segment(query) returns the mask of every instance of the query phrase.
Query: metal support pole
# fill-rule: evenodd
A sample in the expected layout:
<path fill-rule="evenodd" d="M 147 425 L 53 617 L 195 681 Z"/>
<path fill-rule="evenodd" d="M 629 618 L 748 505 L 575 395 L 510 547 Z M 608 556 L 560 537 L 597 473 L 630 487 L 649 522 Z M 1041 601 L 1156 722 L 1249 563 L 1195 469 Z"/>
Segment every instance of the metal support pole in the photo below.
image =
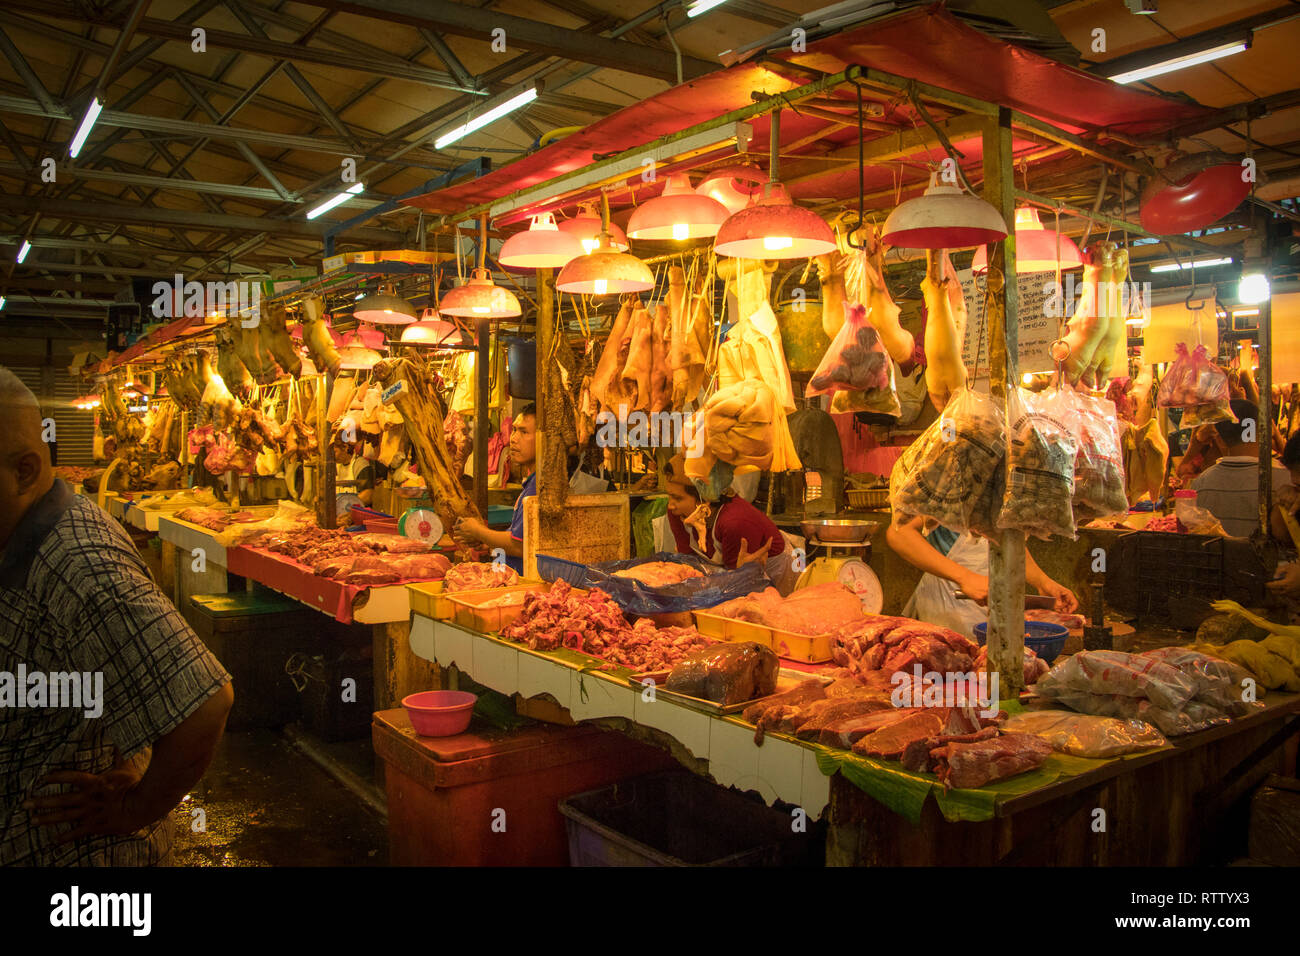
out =
<path fill-rule="evenodd" d="M 1008 229 L 1006 240 L 990 245 L 988 279 L 988 305 L 986 316 L 989 333 L 992 399 L 1007 409 L 1008 443 L 1011 435 L 1008 401 L 1018 379 L 1018 290 L 1016 282 L 1014 218 L 1014 166 L 1012 152 L 1011 110 L 999 109 L 997 120 L 986 128 L 983 138 L 984 198 L 998 209 Z M 990 543 L 988 672 L 999 675 L 999 689 L 1002 696 L 1011 699 L 1023 689 L 1023 635 L 1026 553 L 1024 532 L 1004 531 L 999 541 Z"/>
<path fill-rule="evenodd" d="M 318 446 L 320 450 L 320 464 L 316 492 L 316 510 L 319 527 L 332 529 L 337 527 L 336 499 L 336 471 L 332 445 L 329 439 L 331 424 L 328 419 L 329 400 L 336 378 L 334 373 L 321 374 L 316 393 Z"/>
<path fill-rule="evenodd" d="M 1260 304 L 1259 325 L 1259 387 L 1260 397 L 1257 427 L 1259 464 L 1259 516 L 1262 533 L 1267 537 L 1270 532 L 1270 507 L 1273 499 L 1272 458 L 1272 409 L 1271 388 L 1272 384 L 1271 295 Z"/>
<path fill-rule="evenodd" d="M 475 504 L 486 521 L 488 513 L 488 482 L 487 447 L 489 442 L 490 384 L 490 346 L 491 326 L 488 317 L 479 317 L 475 319 L 477 349 L 475 363 L 476 388 L 475 393 L 475 422 L 473 452 L 474 473 L 473 478 Z"/>
<path fill-rule="evenodd" d="M 550 268 L 537 269 L 536 364 L 537 445 L 536 449 L 538 502 L 540 513 L 550 518 L 561 517 L 568 489 L 567 449 L 559 436 L 563 433 L 557 422 L 552 420 L 551 413 L 559 406 L 560 386 L 558 370 L 551 358 L 557 336 L 564 334 L 555 315 L 554 270 Z"/>

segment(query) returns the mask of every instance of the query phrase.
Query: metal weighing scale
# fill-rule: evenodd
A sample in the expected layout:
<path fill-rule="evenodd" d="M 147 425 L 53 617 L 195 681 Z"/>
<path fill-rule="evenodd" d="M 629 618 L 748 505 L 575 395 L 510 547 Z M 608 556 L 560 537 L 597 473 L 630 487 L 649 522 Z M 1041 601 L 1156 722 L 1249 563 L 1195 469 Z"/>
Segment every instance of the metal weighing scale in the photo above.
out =
<path fill-rule="evenodd" d="M 874 523 L 861 522 L 871 527 L 860 542 L 836 541 L 824 541 L 815 534 L 807 536 L 807 548 L 822 548 L 826 553 L 809 563 L 798 579 L 796 590 L 834 581 L 839 582 L 860 597 L 865 614 L 879 614 L 883 607 L 883 589 L 877 576 L 867 563 L 871 549 L 870 538 L 875 529 Z M 820 521 L 807 521 L 804 530 L 825 523 Z"/>

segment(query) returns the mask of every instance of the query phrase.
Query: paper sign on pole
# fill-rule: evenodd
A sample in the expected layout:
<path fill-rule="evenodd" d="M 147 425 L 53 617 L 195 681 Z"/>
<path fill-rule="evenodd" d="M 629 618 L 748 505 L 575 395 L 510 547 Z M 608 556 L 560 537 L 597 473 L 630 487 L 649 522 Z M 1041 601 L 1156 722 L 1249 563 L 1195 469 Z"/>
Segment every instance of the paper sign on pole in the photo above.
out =
<path fill-rule="evenodd" d="M 1054 271 L 1026 273 L 1017 276 L 1019 297 L 1018 316 L 1018 373 L 1052 371 L 1055 367 L 1050 355 L 1050 345 L 1059 337 L 1058 318 L 1047 314 L 1055 281 Z M 962 359 L 970 373 L 973 369 L 976 382 L 990 378 L 990 364 L 988 332 L 985 314 L 987 299 L 985 276 L 975 277 L 968 268 L 957 273 L 966 299 L 968 316 L 963 341 Z"/>

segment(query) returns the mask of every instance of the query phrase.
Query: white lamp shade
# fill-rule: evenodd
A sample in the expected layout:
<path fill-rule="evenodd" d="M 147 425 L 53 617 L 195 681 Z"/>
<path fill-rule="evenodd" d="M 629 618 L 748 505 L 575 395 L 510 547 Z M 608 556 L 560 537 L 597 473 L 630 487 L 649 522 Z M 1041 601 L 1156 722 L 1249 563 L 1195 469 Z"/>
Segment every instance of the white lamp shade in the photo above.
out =
<path fill-rule="evenodd" d="M 384 291 L 365 296 L 354 305 L 353 315 L 360 321 L 378 324 L 407 324 L 416 320 L 417 314 L 413 306 L 405 300 Z"/>
<path fill-rule="evenodd" d="M 813 211 L 793 204 L 784 187 L 779 183 L 771 183 L 764 187 L 764 197 L 729 217 L 718 232 L 714 247 L 716 254 L 722 256 L 756 259 L 779 259 L 808 258 L 833 251 L 836 247 L 834 235 L 828 224 Z"/>
<path fill-rule="evenodd" d="M 561 268 L 570 261 L 586 252 L 580 239 L 571 233 L 558 228 L 551 212 L 532 217 L 530 228 L 508 237 L 503 244 L 498 259 L 502 266 L 515 269 Z"/>
<path fill-rule="evenodd" d="M 915 249 L 955 249 L 968 248 L 1002 240 L 1008 233 L 1002 217 L 990 203 L 952 186 L 935 184 L 928 187 L 923 195 L 903 202 L 887 218 L 882 229 L 881 241 L 887 245 Z"/>
<path fill-rule="evenodd" d="M 641 260 L 630 254 L 616 251 L 606 235 L 595 251 L 573 260 L 561 270 L 556 280 L 556 290 L 573 294 L 600 295 L 644 291 L 654 288 L 654 275 Z"/>
<path fill-rule="evenodd" d="M 438 307 L 439 314 L 475 318 L 504 318 L 520 316 L 522 312 L 517 297 L 508 290 L 494 284 L 486 269 L 476 269 L 468 282 L 450 290 L 444 295 Z"/>
<path fill-rule="evenodd" d="M 585 252 L 589 254 L 596 249 L 602 229 L 601 218 L 585 205 L 576 217 L 562 221 L 558 225 L 559 230 L 572 235 L 579 239 Z M 624 252 L 630 248 L 627 236 L 621 228 L 611 222 L 608 229 L 612 247 L 617 251 Z"/>
<path fill-rule="evenodd" d="M 690 186 L 689 177 L 684 174 L 673 174 L 660 195 L 645 202 L 635 209 L 628 223 L 627 234 L 630 238 L 640 240 L 673 240 L 678 241 L 715 236 L 729 214 L 727 207 L 710 197 L 696 193 Z"/>
<path fill-rule="evenodd" d="M 725 167 L 709 171 L 702 182 L 696 188 L 696 192 L 720 202 L 732 215 L 761 198 L 763 185 L 769 181 L 769 175 L 757 167 L 743 164 Z"/>
<path fill-rule="evenodd" d="M 1021 207 L 1016 210 L 1016 273 L 1026 273 L 1055 271 L 1058 262 L 1057 233 L 1042 224 L 1038 211 L 1031 207 Z M 1062 234 L 1059 238 L 1059 262 L 1062 271 L 1082 266 L 1081 252 L 1073 239 Z M 978 274 L 987 270 L 987 247 L 981 244 L 975 251 L 972 262 L 972 271 Z"/>

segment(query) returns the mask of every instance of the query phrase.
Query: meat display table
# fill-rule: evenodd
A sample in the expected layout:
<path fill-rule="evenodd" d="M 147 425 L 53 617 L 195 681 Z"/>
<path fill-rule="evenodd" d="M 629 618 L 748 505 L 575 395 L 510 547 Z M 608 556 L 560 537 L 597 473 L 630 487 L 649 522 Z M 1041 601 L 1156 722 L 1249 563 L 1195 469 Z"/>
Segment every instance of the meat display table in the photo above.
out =
<path fill-rule="evenodd" d="M 1194 827 L 1207 823 L 1207 811 L 1191 798 L 1221 784 L 1220 804 L 1268 769 L 1263 761 L 1286 737 L 1300 732 L 1300 695 L 1269 693 L 1264 711 L 1180 739 L 1162 750 L 1110 759 L 1092 759 L 1053 754 L 1039 769 L 977 789 L 945 791 L 932 775 L 906 772 L 897 762 L 874 760 L 769 732 L 760 748 L 754 744 L 754 728 L 737 717 L 704 713 L 663 697 L 652 699 L 624 678 L 590 669 L 591 660 L 570 651 L 543 652 L 416 613 L 411 627 L 410 646 L 413 655 L 444 667 L 454 665 L 493 690 L 526 698 L 550 697 L 576 721 L 612 718 L 667 734 L 719 784 L 758 792 L 769 804 L 779 801 L 803 808 L 814 819 L 829 808 L 828 863 L 885 865 L 1006 863 L 1189 862 L 1196 858 Z M 1111 816 L 1105 833 L 1091 830 L 1098 807 Z"/>
<path fill-rule="evenodd" d="M 1281 747 L 1300 732 L 1300 695 L 1269 692 L 1261 712 L 1173 740 L 1171 747 L 1110 761 L 1087 761 L 1097 766 L 996 802 L 991 820 L 947 821 L 934 800 L 925 801 L 916 824 L 885 807 L 840 775 L 832 778 L 827 855 L 827 865 L 1049 865 L 1053 866 L 1136 865 L 1186 866 L 1204 862 L 1207 854 L 1227 860 L 1245 851 L 1221 845 L 1220 825 L 1235 812 L 1234 806 L 1282 761 Z"/>
<path fill-rule="evenodd" d="M 230 592 L 227 550 L 217 542 L 215 535 L 210 529 L 177 518 L 174 513 L 159 514 L 157 525 L 162 551 L 163 587 L 178 608 L 187 609 L 190 597 L 196 594 L 222 594 Z"/>

